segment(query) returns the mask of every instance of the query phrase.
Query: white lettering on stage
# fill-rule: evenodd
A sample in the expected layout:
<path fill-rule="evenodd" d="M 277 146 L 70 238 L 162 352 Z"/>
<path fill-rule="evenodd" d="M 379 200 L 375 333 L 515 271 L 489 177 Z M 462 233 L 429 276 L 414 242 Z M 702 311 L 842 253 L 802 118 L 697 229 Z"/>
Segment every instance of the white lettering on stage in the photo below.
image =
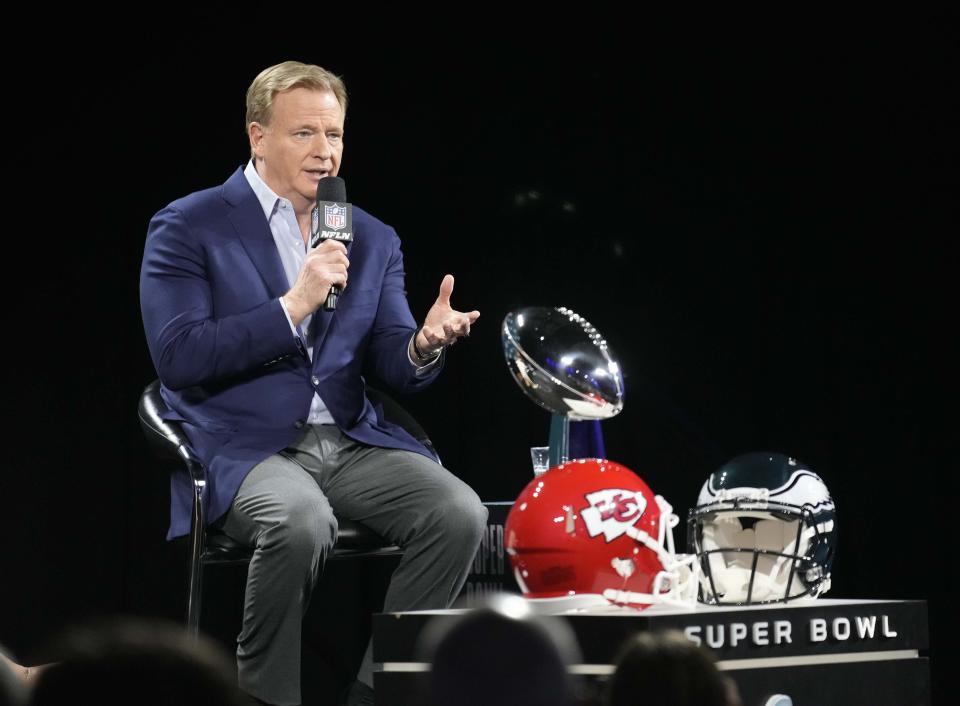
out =
<path fill-rule="evenodd" d="M 750 645 L 763 647 L 792 644 L 793 626 L 790 620 L 758 621 L 750 623 L 736 622 L 725 624 L 690 625 L 683 628 L 686 638 L 698 646 L 705 645 L 713 649 L 728 648 Z M 853 640 L 866 641 L 897 637 L 898 633 L 893 629 L 888 614 L 831 618 L 812 618 L 807 621 L 809 643 L 822 643 L 830 640 L 840 642 Z"/>
<path fill-rule="evenodd" d="M 725 646 L 729 638 L 729 646 L 734 647 L 743 642 L 750 636 L 749 643 L 758 646 L 766 646 L 771 644 L 770 630 L 771 626 L 768 621 L 759 621 L 749 624 L 736 622 L 729 625 L 692 625 L 684 628 L 684 633 L 688 640 L 699 646 L 703 644 L 705 639 L 707 645 L 715 649 Z M 773 644 L 792 644 L 792 624 L 787 620 L 775 620 L 772 626 L 773 632 Z"/>
<path fill-rule="evenodd" d="M 889 619 L 887 615 L 882 615 L 882 629 L 884 637 L 897 637 L 897 632 L 890 629 L 889 623 Z"/>
<path fill-rule="evenodd" d="M 860 638 L 863 639 L 866 637 L 873 638 L 875 632 L 876 622 L 876 616 L 858 616 L 856 619 L 857 631 Z"/>

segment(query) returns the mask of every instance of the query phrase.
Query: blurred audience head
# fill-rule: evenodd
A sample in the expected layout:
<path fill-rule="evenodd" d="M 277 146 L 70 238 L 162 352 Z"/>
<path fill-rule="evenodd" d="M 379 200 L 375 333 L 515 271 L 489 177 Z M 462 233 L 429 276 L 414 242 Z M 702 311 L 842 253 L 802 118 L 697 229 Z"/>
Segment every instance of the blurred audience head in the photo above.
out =
<path fill-rule="evenodd" d="M 164 621 L 148 621 L 136 619 L 116 619 L 70 630 L 54 643 L 50 651 L 55 661 L 39 675 L 32 690 L 30 703 L 34 706 L 51 706 L 82 703 L 127 703 L 148 706 L 170 705 L 237 706 L 250 703 L 238 689 L 229 659 L 219 646 L 205 638 L 196 639 L 190 636 L 182 626 Z"/>
<path fill-rule="evenodd" d="M 608 684 L 607 706 L 721 706 L 740 706 L 740 700 L 735 684 L 717 669 L 712 654 L 704 648 L 696 646 L 678 631 L 640 633 L 627 640 L 618 654 L 615 671 Z"/>
<path fill-rule="evenodd" d="M 427 629 L 421 642 L 421 655 L 433 663 L 429 679 L 430 694 L 427 701 L 434 706 L 514 706 L 562 706 L 575 703 L 575 684 L 568 675 L 566 665 L 579 660 L 579 650 L 571 630 L 563 621 L 530 614 L 522 597 L 505 595 L 487 598 L 483 603 L 454 620 L 435 622 Z"/>
<path fill-rule="evenodd" d="M 26 691 L 21 679 L 14 671 L 11 664 L 4 657 L 8 655 L 4 649 L 0 646 L 0 668 L 0 706 L 20 706 L 26 702 Z"/>

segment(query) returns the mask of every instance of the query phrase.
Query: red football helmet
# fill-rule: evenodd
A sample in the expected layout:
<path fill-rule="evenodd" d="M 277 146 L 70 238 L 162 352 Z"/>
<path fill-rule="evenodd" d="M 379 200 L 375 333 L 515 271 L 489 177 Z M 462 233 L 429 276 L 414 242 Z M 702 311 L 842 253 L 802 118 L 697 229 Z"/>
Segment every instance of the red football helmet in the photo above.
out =
<path fill-rule="evenodd" d="M 518 583 L 527 599 L 554 599 L 562 597 L 591 596 L 642 609 L 654 603 L 667 602 L 694 607 L 697 593 L 697 566 L 694 556 L 675 556 L 672 529 L 680 521 L 662 496 L 656 496 L 636 474 L 616 462 L 598 459 L 579 459 L 557 466 L 531 481 L 515 501 L 506 523 L 506 547 Z"/>

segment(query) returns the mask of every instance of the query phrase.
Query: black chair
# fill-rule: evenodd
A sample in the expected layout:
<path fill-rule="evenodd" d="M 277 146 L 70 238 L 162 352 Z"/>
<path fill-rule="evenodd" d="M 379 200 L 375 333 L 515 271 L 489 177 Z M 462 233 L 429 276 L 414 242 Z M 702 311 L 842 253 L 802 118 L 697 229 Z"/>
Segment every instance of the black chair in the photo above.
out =
<path fill-rule="evenodd" d="M 202 601 L 203 573 L 207 564 L 235 564 L 249 562 L 253 552 L 252 547 L 237 543 L 217 528 L 205 528 L 202 499 L 206 484 L 206 469 L 194 452 L 179 422 L 163 420 L 162 415 L 168 408 L 160 393 L 160 382 L 156 380 L 147 386 L 141 396 L 138 410 L 140 423 L 149 444 L 156 454 L 162 459 L 183 464 L 192 480 L 194 489 L 191 529 L 189 540 L 191 557 L 188 594 L 187 627 L 194 635 L 198 632 Z M 392 556 L 402 554 L 402 549 L 389 543 L 361 523 L 338 518 L 339 531 L 336 544 L 327 559 L 374 556 Z M 384 417 L 403 428 L 427 447 L 440 462 L 433 445 L 420 425 L 397 402 L 381 391 L 368 387 L 367 395 L 373 405 L 382 407 Z"/>

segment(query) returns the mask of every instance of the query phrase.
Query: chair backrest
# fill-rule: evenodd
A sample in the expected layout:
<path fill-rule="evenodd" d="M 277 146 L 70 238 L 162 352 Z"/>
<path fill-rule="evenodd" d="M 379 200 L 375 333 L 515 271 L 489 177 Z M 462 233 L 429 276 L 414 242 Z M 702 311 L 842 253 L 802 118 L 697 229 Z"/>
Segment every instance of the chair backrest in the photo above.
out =
<path fill-rule="evenodd" d="M 366 394 L 371 403 L 382 408 L 384 419 L 399 426 L 425 446 L 439 462 L 439 456 L 431 440 L 423 428 L 409 412 L 391 397 L 387 394 L 368 385 L 366 389 Z"/>
<path fill-rule="evenodd" d="M 191 451 L 189 440 L 178 422 L 163 419 L 162 414 L 170 410 L 161 395 L 159 380 L 155 380 L 146 386 L 140 398 L 138 408 L 138 415 L 141 427 L 152 450 L 160 457 L 169 460 L 183 461 L 183 450 Z"/>

